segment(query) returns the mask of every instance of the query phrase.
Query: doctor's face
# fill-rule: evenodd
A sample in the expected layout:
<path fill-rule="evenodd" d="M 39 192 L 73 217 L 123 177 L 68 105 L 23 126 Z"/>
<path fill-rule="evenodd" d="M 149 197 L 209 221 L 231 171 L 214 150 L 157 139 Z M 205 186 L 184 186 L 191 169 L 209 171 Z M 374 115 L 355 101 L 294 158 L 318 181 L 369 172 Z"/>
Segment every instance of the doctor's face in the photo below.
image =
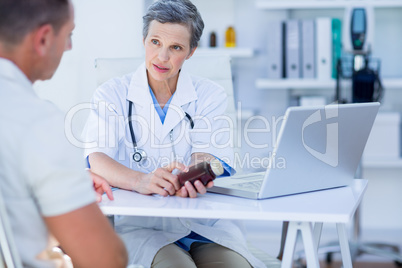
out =
<path fill-rule="evenodd" d="M 178 74 L 185 60 L 191 57 L 195 50 L 196 49 L 190 50 L 190 42 L 191 34 L 190 29 L 186 26 L 181 24 L 167 23 L 162 24 L 154 20 L 150 24 L 149 31 L 147 37 L 144 39 L 146 67 L 148 71 L 148 79 L 159 81 L 176 82 L 178 77 Z"/>

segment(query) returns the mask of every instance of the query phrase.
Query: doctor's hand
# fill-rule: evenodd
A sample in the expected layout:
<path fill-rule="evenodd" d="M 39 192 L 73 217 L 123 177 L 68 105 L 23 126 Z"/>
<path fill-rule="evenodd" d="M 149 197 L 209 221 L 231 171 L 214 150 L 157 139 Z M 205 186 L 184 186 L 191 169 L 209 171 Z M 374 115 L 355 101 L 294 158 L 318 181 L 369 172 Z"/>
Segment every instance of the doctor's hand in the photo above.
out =
<path fill-rule="evenodd" d="M 173 170 L 177 169 L 184 172 L 188 172 L 188 168 L 183 164 L 178 162 L 172 162 L 167 166 L 159 168 L 148 174 L 142 174 L 137 181 L 134 186 L 134 190 L 142 194 L 158 194 L 162 196 L 175 195 L 180 188 L 181 187 L 178 179 L 176 174 L 171 174 Z"/>
<path fill-rule="evenodd" d="M 204 194 L 205 194 L 207 190 L 205 189 L 213 187 L 214 184 L 213 181 L 208 182 L 208 183 L 205 187 L 202 182 L 198 180 L 196 180 L 193 185 L 191 182 L 187 181 L 176 194 L 177 196 L 184 197 L 196 198 L 197 197 L 197 193 Z"/>

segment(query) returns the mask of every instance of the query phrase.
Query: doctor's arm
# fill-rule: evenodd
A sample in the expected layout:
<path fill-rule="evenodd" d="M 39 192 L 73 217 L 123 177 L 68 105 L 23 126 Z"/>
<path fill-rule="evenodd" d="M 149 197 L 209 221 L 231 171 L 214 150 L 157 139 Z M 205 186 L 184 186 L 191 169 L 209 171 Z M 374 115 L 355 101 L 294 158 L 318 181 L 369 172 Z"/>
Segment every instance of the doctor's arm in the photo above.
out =
<path fill-rule="evenodd" d="M 198 152 L 191 154 L 191 161 L 190 166 L 194 165 L 201 162 L 205 161 L 209 162 L 217 158 L 208 153 Z"/>
<path fill-rule="evenodd" d="M 172 174 L 173 169 L 177 169 L 183 171 L 187 171 L 187 169 L 182 163 L 174 162 L 165 167 L 157 169 L 151 173 L 147 174 L 142 172 L 135 171 L 119 163 L 104 153 L 96 152 L 89 155 L 89 162 L 91 167 L 91 171 L 101 176 L 107 180 L 110 185 L 127 190 L 133 190 L 142 194 L 153 194 L 155 193 L 163 196 L 174 195 L 180 188 L 180 184 L 176 175 Z"/>

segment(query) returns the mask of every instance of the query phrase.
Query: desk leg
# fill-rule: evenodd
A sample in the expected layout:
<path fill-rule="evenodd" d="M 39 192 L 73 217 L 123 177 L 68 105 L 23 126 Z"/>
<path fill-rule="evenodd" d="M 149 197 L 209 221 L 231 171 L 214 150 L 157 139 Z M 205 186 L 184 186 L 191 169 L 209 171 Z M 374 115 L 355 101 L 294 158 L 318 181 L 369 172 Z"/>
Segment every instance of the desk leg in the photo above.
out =
<path fill-rule="evenodd" d="M 114 229 L 115 226 L 114 223 L 114 215 L 106 215 L 106 216 L 108 220 Z"/>
<path fill-rule="evenodd" d="M 351 255 L 348 238 L 346 227 L 346 224 L 342 223 L 336 223 L 339 241 L 341 251 L 343 266 L 345 268 L 352 268 L 352 262 Z"/>
<path fill-rule="evenodd" d="M 318 249 L 320 241 L 322 231 L 323 223 L 321 222 L 316 222 L 314 226 L 314 231 L 313 236 L 314 234 L 314 239 L 315 245 L 314 243 L 315 249 L 315 251 L 318 252 Z"/>
<path fill-rule="evenodd" d="M 299 229 L 298 227 L 298 223 L 294 222 L 289 222 L 287 234 L 285 244 L 284 253 L 282 261 L 281 268 L 291 268 L 292 266 L 294 252 L 297 239 L 297 234 Z"/>
<path fill-rule="evenodd" d="M 312 223 L 308 222 L 290 222 L 287 236 L 285 244 L 285 248 L 282 263 L 282 268 L 290 268 L 292 267 L 294 251 L 297 239 L 297 234 L 299 230 L 302 235 L 304 247 L 306 255 L 307 264 L 309 268 L 318 268 L 319 264 L 317 251 L 318 241 L 314 241 L 314 237 L 313 232 Z"/>

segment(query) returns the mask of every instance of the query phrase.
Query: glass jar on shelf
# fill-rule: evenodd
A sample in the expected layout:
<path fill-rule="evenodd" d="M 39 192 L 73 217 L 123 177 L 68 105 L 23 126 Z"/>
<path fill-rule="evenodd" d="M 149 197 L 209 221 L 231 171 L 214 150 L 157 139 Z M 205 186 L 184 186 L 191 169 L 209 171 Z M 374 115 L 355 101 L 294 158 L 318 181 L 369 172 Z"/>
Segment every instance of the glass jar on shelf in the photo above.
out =
<path fill-rule="evenodd" d="M 231 26 L 227 28 L 225 35 L 225 47 L 229 47 L 228 48 L 232 47 L 236 47 L 236 34 L 234 28 Z"/>

